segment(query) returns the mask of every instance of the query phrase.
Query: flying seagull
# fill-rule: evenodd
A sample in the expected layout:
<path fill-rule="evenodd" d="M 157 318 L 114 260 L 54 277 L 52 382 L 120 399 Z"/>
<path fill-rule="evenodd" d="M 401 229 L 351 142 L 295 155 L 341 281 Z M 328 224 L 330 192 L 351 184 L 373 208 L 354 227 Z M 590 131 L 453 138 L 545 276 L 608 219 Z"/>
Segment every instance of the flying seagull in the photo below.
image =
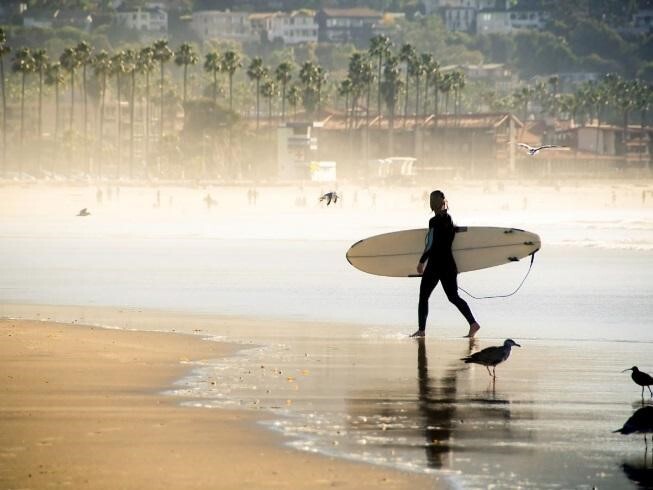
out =
<path fill-rule="evenodd" d="M 642 391 L 641 395 L 643 399 L 644 393 L 644 387 L 648 388 L 652 398 L 653 396 L 653 392 L 650 386 L 653 385 L 653 377 L 646 373 L 641 371 L 635 366 L 632 367 L 621 372 L 632 371 L 631 377 L 634 382 L 638 385 L 642 387 Z"/>
<path fill-rule="evenodd" d="M 324 201 L 325 199 L 327 202 L 327 206 L 331 204 L 332 202 L 335 204 L 339 198 L 341 196 L 338 196 L 336 192 L 329 192 L 320 197 L 320 202 Z"/>
<path fill-rule="evenodd" d="M 569 148 L 556 145 L 544 145 L 537 147 L 531 147 L 530 145 L 523 143 L 517 143 L 518 146 L 525 149 L 527 153 L 531 156 L 536 155 L 540 150 L 549 149 L 557 149 L 566 150 Z"/>
<path fill-rule="evenodd" d="M 86 209 L 88 208 L 82 208 L 77 215 L 78 216 L 89 216 L 90 214 L 90 212 Z"/>
<path fill-rule="evenodd" d="M 494 346 L 486 348 L 467 357 L 460 359 L 468 363 L 474 363 L 486 366 L 488 373 L 494 378 L 496 378 L 495 370 L 497 365 L 507 360 L 511 352 L 511 347 L 515 346 L 522 347 L 511 339 L 505 339 L 503 346 Z M 493 370 L 491 373 L 489 367 L 493 366 Z"/>

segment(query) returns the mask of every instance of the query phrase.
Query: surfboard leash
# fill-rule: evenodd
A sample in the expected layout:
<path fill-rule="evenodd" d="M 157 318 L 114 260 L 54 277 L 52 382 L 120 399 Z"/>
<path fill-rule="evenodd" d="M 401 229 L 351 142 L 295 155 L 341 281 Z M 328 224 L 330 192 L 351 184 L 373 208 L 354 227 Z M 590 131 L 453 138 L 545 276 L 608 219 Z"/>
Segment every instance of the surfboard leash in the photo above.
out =
<path fill-rule="evenodd" d="M 511 296 L 518 292 L 518 291 L 522 286 L 530 273 L 532 266 L 534 262 L 534 258 L 537 251 L 531 254 L 531 260 L 527 271 L 524 277 L 516 289 L 512 292 L 507 294 L 499 295 L 487 296 L 477 297 L 473 295 L 461 287 L 459 285 L 458 289 L 462 291 L 469 296 L 475 299 L 484 299 L 503 298 Z"/>

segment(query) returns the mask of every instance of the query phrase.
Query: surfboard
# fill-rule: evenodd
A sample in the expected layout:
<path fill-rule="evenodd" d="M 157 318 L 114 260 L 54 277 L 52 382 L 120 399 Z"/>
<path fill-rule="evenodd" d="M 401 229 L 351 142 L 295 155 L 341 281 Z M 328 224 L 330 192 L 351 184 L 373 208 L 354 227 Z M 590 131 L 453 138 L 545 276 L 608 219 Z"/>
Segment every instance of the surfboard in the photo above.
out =
<path fill-rule="evenodd" d="M 533 254 L 539 250 L 541 245 L 540 237 L 534 233 L 514 228 L 462 226 L 457 228 L 452 247 L 453 254 L 459 273 L 483 269 L 517 261 Z M 360 270 L 371 274 L 394 277 L 419 277 L 416 268 L 425 246 L 425 240 L 428 228 L 398 231 L 374 236 L 359 241 L 352 245 L 346 253 L 346 257 L 350 264 Z"/>

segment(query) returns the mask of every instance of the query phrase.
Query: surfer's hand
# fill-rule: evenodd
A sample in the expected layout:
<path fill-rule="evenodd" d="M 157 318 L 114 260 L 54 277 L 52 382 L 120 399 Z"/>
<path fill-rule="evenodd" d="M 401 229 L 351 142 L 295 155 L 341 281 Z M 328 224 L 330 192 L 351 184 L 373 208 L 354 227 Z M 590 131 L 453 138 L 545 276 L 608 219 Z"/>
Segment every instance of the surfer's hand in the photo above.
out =
<path fill-rule="evenodd" d="M 423 274 L 424 270 L 424 264 L 421 262 L 419 262 L 417 266 L 417 271 L 419 275 Z"/>

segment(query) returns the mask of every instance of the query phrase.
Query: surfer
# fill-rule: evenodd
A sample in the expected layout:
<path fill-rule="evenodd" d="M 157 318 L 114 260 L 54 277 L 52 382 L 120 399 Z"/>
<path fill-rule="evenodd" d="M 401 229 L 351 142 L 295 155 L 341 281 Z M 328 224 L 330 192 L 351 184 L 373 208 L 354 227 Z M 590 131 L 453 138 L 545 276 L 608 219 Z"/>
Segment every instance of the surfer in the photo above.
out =
<path fill-rule="evenodd" d="M 435 215 L 429 222 L 429 228 L 424 252 L 421 257 L 417 266 L 417 271 L 421 276 L 418 310 L 418 330 L 410 337 L 424 337 L 428 312 L 428 299 L 440 280 L 449 301 L 455 305 L 469 323 L 469 331 L 466 337 L 470 338 L 474 336 L 480 328 L 466 302 L 458 295 L 457 276 L 458 272 L 451 248 L 455 233 L 453 222 L 448 212 L 447 202 L 442 191 L 437 190 L 430 193 L 430 206 Z"/>

